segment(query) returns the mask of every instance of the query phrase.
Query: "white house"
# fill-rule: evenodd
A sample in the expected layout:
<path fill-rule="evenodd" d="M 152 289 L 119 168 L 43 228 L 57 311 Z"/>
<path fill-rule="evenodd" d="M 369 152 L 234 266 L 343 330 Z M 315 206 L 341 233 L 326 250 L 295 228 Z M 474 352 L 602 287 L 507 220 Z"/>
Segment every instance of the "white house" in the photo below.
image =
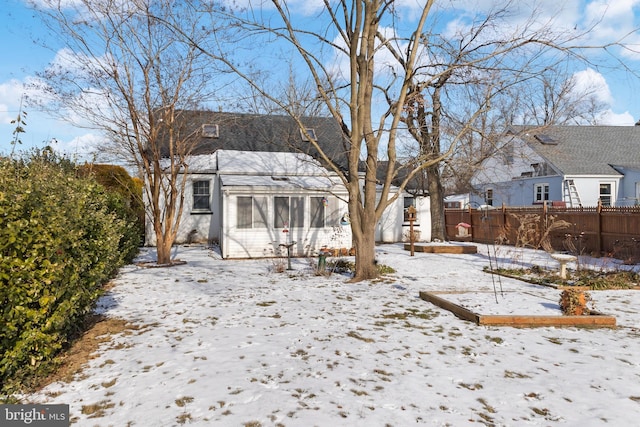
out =
<path fill-rule="evenodd" d="M 290 248 L 292 254 L 298 256 L 316 254 L 322 248 L 351 248 L 351 235 L 347 205 L 347 191 L 338 178 L 310 156 L 300 153 L 227 150 L 219 149 L 213 153 L 191 156 L 185 192 L 185 204 L 176 243 L 195 242 L 219 242 L 223 258 L 243 258 L 266 257 L 284 253 Z M 377 227 L 377 241 L 398 242 L 408 239 L 408 223 L 405 216 L 405 207 L 414 204 L 418 211 L 415 227 L 423 240 L 430 238 L 430 221 L 428 199 L 422 198 L 415 200 L 409 195 L 403 195 L 388 208 Z M 147 244 L 155 245 L 155 237 L 151 224 L 147 224 Z"/>
<path fill-rule="evenodd" d="M 569 207 L 596 206 L 599 200 L 605 206 L 622 206 L 639 204 L 640 196 L 640 126 L 551 126 L 537 129 L 515 126 L 507 133 L 505 146 L 491 157 L 485 160 L 470 182 L 474 190 L 470 197 L 471 206 L 490 205 L 523 206 L 541 204 L 546 202 Z"/>

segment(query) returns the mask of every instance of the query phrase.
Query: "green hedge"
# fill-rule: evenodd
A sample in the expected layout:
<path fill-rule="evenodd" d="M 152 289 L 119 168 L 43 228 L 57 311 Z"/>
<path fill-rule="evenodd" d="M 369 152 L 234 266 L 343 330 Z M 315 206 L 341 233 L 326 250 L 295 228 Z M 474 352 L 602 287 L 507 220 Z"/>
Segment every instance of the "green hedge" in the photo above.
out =
<path fill-rule="evenodd" d="M 91 311 L 101 293 L 102 285 L 136 254 L 140 241 L 137 227 L 120 195 L 108 192 L 94 180 L 89 178 L 78 178 L 73 164 L 45 150 L 36 153 L 26 160 L 0 159 L 0 311 L 0 384 L 4 394 L 14 391 L 28 379 L 44 372 Z"/>

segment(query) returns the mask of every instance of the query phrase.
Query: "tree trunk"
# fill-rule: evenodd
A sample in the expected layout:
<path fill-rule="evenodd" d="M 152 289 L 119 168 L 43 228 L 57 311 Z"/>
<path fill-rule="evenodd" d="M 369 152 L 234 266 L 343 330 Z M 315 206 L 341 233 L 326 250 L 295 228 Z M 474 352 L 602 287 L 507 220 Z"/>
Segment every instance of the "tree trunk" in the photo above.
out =
<path fill-rule="evenodd" d="M 171 263 L 171 252 L 173 240 L 169 234 L 165 234 L 156 235 L 157 239 L 157 263 L 160 265 L 166 265 Z"/>
<path fill-rule="evenodd" d="M 375 221 L 364 224 L 363 230 L 358 230 L 353 233 L 353 241 L 356 252 L 356 270 L 352 282 L 375 279 L 379 276 L 375 255 Z"/>
<path fill-rule="evenodd" d="M 431 241 L 439 240 L 442 241 L 447 241 L 444 210 L 444 202 L 443 187 L 439 167 L 439 163 L 426 168 L 429 196 L 430 200 L 431 222 Z"/>

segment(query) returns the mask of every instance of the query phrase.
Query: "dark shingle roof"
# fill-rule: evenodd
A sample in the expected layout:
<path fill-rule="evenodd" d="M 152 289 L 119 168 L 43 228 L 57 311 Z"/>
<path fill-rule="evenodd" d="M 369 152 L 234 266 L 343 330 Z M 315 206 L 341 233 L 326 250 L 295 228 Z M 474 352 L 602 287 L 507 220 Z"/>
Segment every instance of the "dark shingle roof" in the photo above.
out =
<path fill-rule="evenodd" d="M 587 174 L 620 175 L 613 166 L 624 166 L 634 168 L 640 168 L 640 126 L 550 126 L 543 128 L 527 130 L 523 127 L 515 126 L 515 130 L 519 131 L 532 148 L 565 175 L 583 175 Z"/>
<path fill-rule="evenodd" d="M 302 152 L 320 160 L 319 152 L 308 142 L 303 141 L 299 127 L 292 117 L 280 115 L 267 115 L 204 111 L 180 111 L 180 119 L 184 124 L 183 132 L 198 132 L 203 124 L 218 125 L 219 134 L 217 138 L 206 138 L 200 135 L 199 140 L 193 154 L 210 154 L 219 149 L 247 151 L 286 152 Z M 300 119 L 308 129 L 313 129 L 318 143 L 326 154 L 335 162 L 346 168 L 346 157 L 340 125 L 331 117 L 304 117 Z"/>

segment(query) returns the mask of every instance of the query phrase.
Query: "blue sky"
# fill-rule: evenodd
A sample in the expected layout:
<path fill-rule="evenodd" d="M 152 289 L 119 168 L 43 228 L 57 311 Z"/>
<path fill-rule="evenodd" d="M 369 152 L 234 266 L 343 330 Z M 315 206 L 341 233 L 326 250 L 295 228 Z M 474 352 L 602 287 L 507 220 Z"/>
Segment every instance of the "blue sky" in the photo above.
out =
<path fill-rule="evenodd" d="M 25 0 L 5 0 L 0 15 L 0 32 L 2 39 L 0 45 L 0 155 L 11 152 L 12 131 L 16 128 L 9 123 L 19 114 L 21 96 L 26 92 L 25 86 L 54 59 L 57 50 L 63 47 L 48 39 L 40 21 L 33 11 L 26 6 Z M 561 18 L 569 26 L 582 27 L 594 22 L 596 16 L 598 24 L 591 33 L 590 40 L 595 43 L 620 37 L 640 25 L 640 0 L 591 1 L 579 0 L 568 0 L 563 2 L 541 0 L 541 12 L 560 3 L 564 5 Z M 640 101 L 637 94 L 640 90 L 640 80 L 631 72 L 640 73 L 640 54 L 616 52 L 632 72 L 617 69 L 608 70 L 601 68 L 597 70 L 584 66 L 576 71 L 581 79 L 596 81 L 601 85 L 602 98 L 609 104 L 610 110 L 603 124 L 632 125 L 640 116 Z M 85 148 L 99 141 L 100 135 L 94 130 L 78 128 L 52 118 L 44 112 L 27 106 L 26 133 L 19 136 L 23 143 L 17 149 L 27 149 L 31 147 L 41 147 L 55 139 L 58 150 L 84 158 Z M 451 5 L 481 10 L 490 0 L 450 0 Z M 290 0 L 291 6 L 304 8 L 303 13 L 312 14 L 317 0 Z M 464 17 L 460 9 L 458 16 L 452 15 L 445 17 L 445 24 L 451 25 Z M 407 10 L 419 0 L 397 0 L 397 4 L 407 4 Z M 513 19 L 525 8 L 524 4 L 516 1 L 517 9 Z M 640 34 L 631 33 L 628 41 L 640 41 Z M 44 39 L 49 47 L 44 47 L 34 40 Z"/>
<path fill-rule="evenodd" d="M 10 153 L 15 125 L 9 123 L 19 115 L 22 94 L 26 92 L 24 86 L 49 64 L 55 56 L 58 46 L 52 45 L 44 47 L 39 39 L 46 36 L 46 32 L 42 30 L 42 23 L 32 10 L 21 0 L 5 0 L 0 16 L 0 32 L 2 39 L 0 45 L 0 155 Z M 83 142 L 95 140 L 98 136 L 96 132 L 74 127 L 63 121 L 55 119 L 43 111 L 35 110 L 31 107 L 25 107 L 27 114 L 25 132 L 19 136 L 22 142 L 16 149 L 21 150 L 37 147 L 42 147 L 54 140 L 58 141 L 55 145 L 62 151 L 71 154 L 82 150 Z"/>

